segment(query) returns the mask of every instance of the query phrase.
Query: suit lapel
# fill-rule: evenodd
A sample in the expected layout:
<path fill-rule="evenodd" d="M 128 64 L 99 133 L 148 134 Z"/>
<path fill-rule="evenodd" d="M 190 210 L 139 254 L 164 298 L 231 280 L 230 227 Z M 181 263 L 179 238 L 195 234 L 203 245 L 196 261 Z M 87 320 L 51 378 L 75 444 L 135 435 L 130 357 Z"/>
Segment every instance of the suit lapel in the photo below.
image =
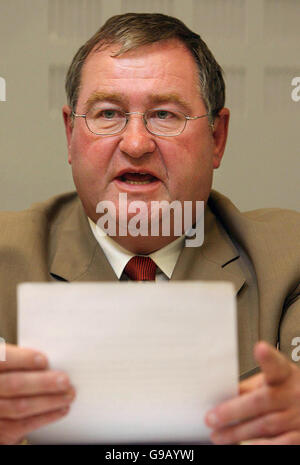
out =
<path fill-rule="evenodd" d="M 60 224 L 55 228 L 51 242 L 50 261 L 50 273 L 54 279 L 72 282 L 73 281 L 117 281 L 117 278 L 107 259 L 92 233 L 86 216 L 80 201 L 78 200 L 68 217 Z"/>
<path fill-rule="evenodd" d="M 196 280 L 219 281 L 229 281 L 233 283 L 237 294 L 245 283 L 245 277 L 239 263 L 239 254 L 224 229 L 213 214 L 208 206 L 206 207 L 205 214 L 205 231 L 204 242 L 201 247 L 185 247 L 182 252 L 177 262 L 171 280 Z"/>
<path fill-rule="evenodd" d="M 216 191 L 212 191 L 210 202 L 211 207 L 221 222 L 229 228 L 231 237 L 238 242 L 248 255 L 252 263 L 256 273 L 259 296 L 259 317 L 258 338 L 266 340 L 271 344 L 276 345 L 278 341 L 278 330 L 282 314 L 283 301 L 282 296 L 286 294 L 296 286 L 295 278 L 296 274 L 292 267 L 290 269 L 285 265 L 288 261 L 288 254 L 294 254 L 293 243 L 289 252 L 286 245 L 286 249 L 285 254 L 280 253 L 281 248 L 277 246 L 279 240 L 286 240 L 286 235 L 282 235 L 282 229 L 276 229 L 276 221 L 273 227 L 272 222 L 264 219 L 264 211 L 262 210 L 259 215 L 250 212 L 246 215 L 241 213 L 232 203 L 229 199 L 225 197 Z M 285 270 L 285 281 L 293 283 L 290 289 L 286 289 L 284 294 L 282 291 L 282 270 Z M 284 221 L 284 216 L 282 213 L 282 221 Z M 289 270 L 290 276 L 286 276 Z M 268 251 L 273 251 L 269 255 Z"/>

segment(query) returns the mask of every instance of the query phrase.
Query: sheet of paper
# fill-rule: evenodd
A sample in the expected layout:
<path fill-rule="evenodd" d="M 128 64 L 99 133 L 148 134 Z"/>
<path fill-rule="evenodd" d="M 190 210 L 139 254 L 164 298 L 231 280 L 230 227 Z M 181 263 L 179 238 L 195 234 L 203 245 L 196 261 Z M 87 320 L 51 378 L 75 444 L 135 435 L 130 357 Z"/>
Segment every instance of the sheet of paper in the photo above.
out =
<path fill-rule="evenodd" d="M 33 444 L 81 444 L 196 443 L 208 440 L 209 432 L 203 421 L 204 413 L 217 403 L 237 394 L 238 366 L 235 298 L 233 286 L 229 283 L 195 282 L 127 283 L 25 283 L 18 287 L 18 345 L 39 349 L 47 354 L 52 368 L 66 370 L 77 391 L 77 397 L 66 417 L 31 434 L 30 439 Z"/>

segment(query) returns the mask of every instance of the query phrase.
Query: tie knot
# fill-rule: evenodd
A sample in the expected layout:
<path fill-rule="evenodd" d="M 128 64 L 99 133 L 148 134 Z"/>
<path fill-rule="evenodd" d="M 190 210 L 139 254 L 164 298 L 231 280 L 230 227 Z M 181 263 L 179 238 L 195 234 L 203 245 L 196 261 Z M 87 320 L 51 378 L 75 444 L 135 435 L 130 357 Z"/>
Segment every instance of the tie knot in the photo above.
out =
<path fill-rule="evenodd" d="M 156 269 L 156 265 L 153 260 L 149 257 L 137 256 L 133 256 L 129 261 L 125 267 L 124 271 L 131 280 L 144 281 L 148 280 L 153 281 L 155 280 Z"/>

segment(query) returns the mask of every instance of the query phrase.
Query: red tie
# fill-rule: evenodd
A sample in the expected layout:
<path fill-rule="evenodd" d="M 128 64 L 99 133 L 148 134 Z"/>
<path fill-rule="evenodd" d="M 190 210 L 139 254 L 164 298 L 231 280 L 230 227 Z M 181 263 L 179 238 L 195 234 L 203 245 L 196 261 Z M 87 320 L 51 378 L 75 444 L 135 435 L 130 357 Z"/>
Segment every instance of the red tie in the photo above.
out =
<path fill-rule="evenodd" d="M 154 281 L 156 273 L 156 265 L 152 259 L 148 257 L 138 256 L 133 256 L 129 261 L 125 267 L 124 271 L 131 280 L 144 281 Z"/>

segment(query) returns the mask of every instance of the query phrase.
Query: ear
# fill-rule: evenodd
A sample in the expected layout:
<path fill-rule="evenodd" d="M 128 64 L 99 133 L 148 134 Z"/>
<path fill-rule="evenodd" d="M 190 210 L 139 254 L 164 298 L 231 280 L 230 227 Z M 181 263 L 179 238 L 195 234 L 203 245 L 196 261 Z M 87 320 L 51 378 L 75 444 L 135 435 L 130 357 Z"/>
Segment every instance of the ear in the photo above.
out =
<path fill-rule="evenodd" d="M 70 107 L 68 105 L 64 105 L 62 109 L 63 118 L 65 127 L 65 131 L 67 140 L 68 148 L 68 161 L 70 165 L 72 161 L 71 155 L 71 151 L 70 146 L 71 148 L 71 142 L 73 127 L 73 123 L 71 115 L 72 112 Z"/>
<path fill-rule="evenodd" d="M 215 119 L 213 129 L 214 148 L 213 159 L 213 168 L 215 169 L 219 167 L 224 153 L 227 139 L 230 114 L 229 110 L 226 108 L 222 108 L 218 115 Z"/>

